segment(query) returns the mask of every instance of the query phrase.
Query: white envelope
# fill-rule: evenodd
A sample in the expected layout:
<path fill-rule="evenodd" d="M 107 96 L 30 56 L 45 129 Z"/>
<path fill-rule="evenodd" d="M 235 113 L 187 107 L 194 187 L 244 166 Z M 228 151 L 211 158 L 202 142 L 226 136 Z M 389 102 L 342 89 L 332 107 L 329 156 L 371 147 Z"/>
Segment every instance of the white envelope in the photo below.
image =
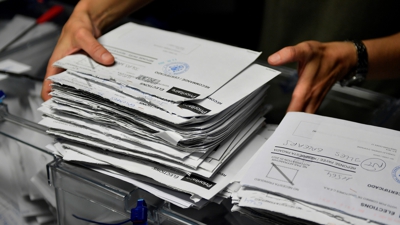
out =
<path fill-rule="evenodd" d="M 171 101 L 180 102 L 187 100 L 195 100 L 204 99 L 213 93 L 253 62 L 261 53 L 246 49 L 236 47 L 188 36 L 177 33 L 165 31 L 132 23 L 126 23 L 97 39 L 114 55 L 116 63 L 112 66 L 107 67 L 99 64 L 83 54 L 74 54 L 57 61 L 54 65 L 67 69 L 93 75 L 105 79 L 113 80 L 124 85 L 136 88 L 142 91 Z"/>

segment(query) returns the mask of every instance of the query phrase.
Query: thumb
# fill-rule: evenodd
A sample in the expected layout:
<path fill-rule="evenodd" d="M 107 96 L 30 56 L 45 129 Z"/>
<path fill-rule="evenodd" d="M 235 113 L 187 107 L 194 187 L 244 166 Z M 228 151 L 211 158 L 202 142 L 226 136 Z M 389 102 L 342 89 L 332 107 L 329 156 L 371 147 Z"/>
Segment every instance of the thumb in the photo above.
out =
<path fill-rule="evenodd" d="M 275 66 L 282 65 L 288 63 L 295 62 L 297 58 L 296 55 L 295 51 L 295 47 L 291 46 L 287 47 L 286 47 L 273 54 L 268 57 L 268 63 L 272 65 L 277 65 Z"/>
<path fill-rule="evenodd" d="M 97 62 L 104 65 L 112 65 L 114 62 L 114 58 L 111 53 L 100 44 L 94 37 L 92 33 L 86 30 L 82 31 L 81 32 L 80 38 L 77 39 L 79 44 L 85 52 Z"/>
<path fill-rule="evenodd" d="M 302 62 L 306 61 L 312 56 L 314 51 L 317 51 L 314 49 L 318 49 L 319 44 L 321 43 L 314 41 L 305 41 L 294 46 L 290 46 L 283 48 L 277 52 L 268 57 L 268 61 L 271 65 L 275 65 L 276 66 L 294 62 Z"/>

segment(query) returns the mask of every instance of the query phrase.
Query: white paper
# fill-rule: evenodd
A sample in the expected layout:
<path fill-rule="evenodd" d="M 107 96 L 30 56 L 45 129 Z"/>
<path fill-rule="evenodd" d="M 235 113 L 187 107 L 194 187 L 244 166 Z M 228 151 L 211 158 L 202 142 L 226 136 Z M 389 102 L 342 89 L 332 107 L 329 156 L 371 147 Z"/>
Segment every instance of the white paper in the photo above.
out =
<path fill-rule="evenodd" d="M 262 137 L 263 139 L 260 138 L 259 142 L 260 144 L 258 148 L 262 148 L 261 147 L 265 142 L 265 141 L 269 139 L 269 138 L 275 131 L 277 127 L 277 125 L 275 124 L 267 124 L 261 128 L 258 133 L 258 136 Z M 252 157 L 242 168 L 236 175 L 233 181 L 231 182 L 240 182 L 244 176 L 245 176 L 248 169 L 252 166 L 254 162 L 259 156 L 262 152 L 263 151 L 257 151 L 257 153 L 252 156 Z M 233 187 L 235 191 L 239 190 L 234 187 Z"/>
<path fill-rule="evenodd" d="M 356 225 L 363 224 L 369 224 L 371 225 L 376 223 L 354 217 L 332 210 L 325 209 L 304 203 L 300 203 L 296 201 L 294 201 L 278 196 L 254 190 L 242 189 L 236 194 L 240 199 L 238 206 L 243 207 L 248 207 L 270 211 L 285 214 L 289 216 L 303 219 L 314 222 L 320 224 L 341 225 L 352 224 Z"/>
<path fill-rule="evenodd" d="M 399 189 L 400 181 L 400 168 L 399 164 L 400 146 L 400 132 L 382 128 L 355 123 L 347 121 L 303 113 L 288 113 L 274 133 L 263 146 L 260 155 L 241 181 L 242 185 L 285 195 L 292 198 L 342 211 L 348 214 L 387 224 L 400 224 L 400 193 Z"/>
<path fill-rule="evenodd" d="M 114 173 L 99 168 L 95 169 L 95 167 L 93 170 L 109 176 L 114 177 L 132 184 L 144 190 L 149 192 L 154 195 L 171 203 L 183 208 L 195 207 L 196 203 L 190 200 L 190 198 L 188 194 L 183 193 L 159 186 L 154 185 L 143 182 L 140 181 L 123 175 Z"/>
<path fill-rule="evenodd" d="M 231 154 L 234 154 L 234 150 L 239 146 L 241 146 L 244 142 L 248 141 L 250 136 L 253 135 L 254 131 L 259 128 L 262 123 L 265 119 L 263 117 L 255 121 L 251 121 L 251 123 L 248 123 L 241 127 L 237 135 L 236 134 L 232 137 L 227 140 L 220 145 L 219 149 L 226 149 L 221 157 L 217 159 L 216 158 L 208 157 L 207 158 L 201 165 L 200 163 L 200 168 L 210 171 L 213 171 L 217 169 L 222 163 L 228 159 Z"/>
<path fill-rule="evenodd" d="M 16 38 L 20 36 L 26 32 L 26 30 L 33 26 L 36 22 L 34 18 L 32 18 L 20 15 L 15 15 L 12 20 L 8 23 L 7 24 L 0 33 L 0 52 L 7 48 Z"/>
<path fill-rule="evenodd" d="M 263 138 L 259 136 L 255 136 L 255 139 L 250 141 L 238 152 L 211 178 L 204 178 L 192 175 L 190 176 L 182 172 L 157 164 L 137 159 L 114 155 L 112 154 L 106 155 L 98 151 L 91 150 L 86 147 L 75 147 L 70 149 L 87 156 L 125 170 L 132 173 L 140 174 L 153 179 L 172 188 L 188 193 L 194 194 L 206 199 L 209 200 L 226 187 L 232 180 L 236 174 L 257 151 L 261 141 L 264 142 Z M 74 160 L 83 161 L 85 160 L 82 158 L 77 158 Z"/>
<path fill-rule="evenodd" d="M 220 89 L 204 100 L 199 101 L 195 103 L 189 102 L 175 103 L 162 100 L 128 87 L 86 75 L 78 73 L 72 74 L 66 71 L 48 78 L 54 82 L 69 86 L 84 91 L 94 94 L 118 104 L 170 122 L 178 124 L 187 123 L 190 118 L 195 117 L 214 116 L 218 114 L 244 99 L 252 93 L 258 90 L 270 80 L 280 73 L 279 72 L 266 67 L 254 64 L 233 79 Z M 172 142 L 180 139 L 176 136 Z"/>
<path fill-rule="evenodd" d="M 179 118 L 183 122 L 188 122 L 189 120 L 175 116 L 158 109 L 150 107 L 149 109 L 165 115 L 160 117 L 161 121 L 158 121 L 151 117 L 137 116 L 134 111 L 130 111 L 128 108 L 133 108 L 138 107 L 143 109 L 144 107 L 141 103 L 133 104 L 124 97 L 124 101 L 121 100 L 123 93 L 114 93 L 118 98 L 111 97 L 108 99 L 114 99 L 116 104 L 123 105 L 127 108 L 118 108 L 113 104 L 101 101 L 101 99 L 94 99 L 90 102 L 90 98 L 83 100 L 84 96 L 82 94 L 74 96 L 72 88 L 63 90 L 62 88 L 57 86 L 56 90 L 52 92 L 54 98 L 54 102 L 63 102 L 64 106 L 56 106 L 52 104 L 49 106 L 58 110 L 64 110 L 68 113 L 73 112 L 75 117 L 78 113 L 80 117 L 87 118 L 91 120 L 96 120 L 96 116 L 101 116 L 101 122 L 107 121 L 107 123 L 115 123 L 122 127 L 143 135 L 147 135 L 149 139 L 151 134 L 154 138 L 149 141 L 157 140 L 159 136 L 171 144 L 177 145 L 180 150 L 195 152 L 206 152 L 216 147 L 223 139 L 225 134 L 228 134 L 238 128 L 241 122 L 249 116 L 260 104 L 266 87 L 242 99 L 239 105 L 235 105 L 226 112 L 225 111 L 203 123 L 184 126 L 176 126 L 167 123 Z M 90 93 L 100 93 L 94 90 L 96 83 L 89 84 L 87 80 L 67 74 L 64 75 L 60 74 L 51 78 L 59 83 L 80 88 L 87 86 L 82 89 L 93 89 Z M 158 133 L 152 132 L 147 134 L 138 130 L 131 129 L 125 126 L 127 124 L 121 124 L 120 118 L 116 118 L 113 114 L 119 114 L 125 118 L 130 119 L 134 119 L 136 123 L 139 123 L 151 129 L 158 126 Z M 164 133 L 171 132 L 177 133 L 173 138 L 168 138 L 172 135 L 159 135 Z M 68 109 L 69 106 L 74 107 L 79 104 L 78 110 Z M 112 93 L 104 87 L 98 87 L 105 89 L 103 93 Z M 180 138 L 180 146 L 175 142 Z M 102 112 L 101 108 L 111 113 Z M 95 111 L 89 108 L 98 109 Z M 86 110 L 82 107 L 86 105 Z M 163 123 L 164 120 L 169 122 Z M 144 112 L 149 113 L 149 111 Z"/>
<path fill-rule="evenodd" d="M 31 66 L 21 63 L 11 59 L 5 59 L 7 60 L 0 61 L 0 70 L 2 70 L 8 72 L 16 73 L 18 74 L 23 73 L 30 70 L 31 68 Z"/>
<path fill-rule="evenodd" d="M 69 72 L 88 80 L 89 80 L 124 93 L 131 96 L 135 99 L 143 101 L 160 108 L 170 113 L 183 117 L 193 117 L 212 116 L 221 112 L 236 103 L 261 87 L 280 73 L 281 72 L 257 64 L 253 64 L 240 73 L 210 96 L 203 100 L 197 101 L 194 103 L 190 102 L 176 103 L 163 100 L 142 92 L 136 89 L 110 81 L 101 79 L 88 75 L 77 72 Z M 87 89 L 97 89 L 88 83 Z M 99 94 L 98 90 L 89 92 Z M 64 79 L 69 77 L 64 74 Z M 85 83 L 79 85 L 84 87 Z M 156 115 L 154 116 L 161 117 L 160 115 Z M 145 107 L 142 104 L 141 107 Z M 80 89 L 79 86 L 76 88 Z"/>
<path fill-rule="evenodd" d="M 201 39 L 131 23 L 127 23 L 98 38 L 99 42 L 103 45 L 114 55 L 116 63 L 112 66 L 106 67 L 97 63 L 85 55 L 79 54 L 71 55 L 57 61 L 54 65 L 71 70 L 93 75 L 105 79 L 115 80 L 119 83 L 136 88 L 146 93 L 177 102 L 188 100 L 203 99 L 210 95 L 254 61 L 261 53 Z"/>
<path fill-rule="evenodd" d="M 257 129 L 264 119 L 256 117 L 250 122 L 237 131 L 238 132 L 231 135 L 219 148 L 222 151 L 228 152 L 225 157 L 219 160 L 214 160 L 213 163 L 207 162 L 203 165 L 203 161 L 208 154 L 191 155 L 181 160 L 163 155 L 162 156 L 143 154 L 132 151 L 134 149 L 126 150 L 115 147 L 115 144 L 111 145 L 103 144 L 97 141 L 89 140 L 69 135 L 63 132 L 48 131 L 51 133 L 68 139 L 73 140 L 103 149 L 126 155 L 159 163 L 166 166 L 181 170 L 189 174 L 193 173 L 208 178 L 212 177 L 218 169 L 221 166 L 228 161 L 228 157 L 234 154 L 237 150 L 241 150 L 243 142 Z M 71 151 L 65 151 L 59 142 L 54 145 L 57 148 L 58 152 L 61 152 L 64 160 L 71 161 L 84 161 L 79 158 L 75 158 L 76 155 Z M 254 138 L 251 142 L 251 148 L 257 150 L 261 145 L 259 138 Z M 66 124 L 59 126 L 63 123 L 56 122 L 46 118 L 42 124 L 53 124 L 51 123 L 59 124 L 57 128 L 67 127 Z M 63 141 L 63 145 L 70 148 L 75 146 L 71 143 Z M 209 170 L 202 168 L 206 165 Z M 235 143 L 234 145 L 230 145 L 229 143 Z M 250 150 L 247 154 L 251 154 Z"/>
<path fill-rule="evenodd" d="M 182 158 L 186 157 L 191 154 L 189 153 L 175 150 L 171 148 L 167 148 L 167 146 L 161 151 L 157 149 L 151 149 L 140 146 L 134 143 L 131 143 L 123 140 L 117 139 L 111 136 L 89 129 L 80 126 L 50 118 L 45 118 L 38 123 L 50 128 L 67 131 L 71 131 L 77 134 L 83 134 L 87 137 L 90 137 L 91 139 L 100 140 L 111 143 L 114 145 L 144 153 L 148 154 L 157 155 L 161 157 L 167 157 L 164 155 L 170 155 L 176 157 Z"/>
<path fill-rule="evenodd" d="M 0 74 L 0 81 L 8 78 L 8 75 L 1 73 Z"/>

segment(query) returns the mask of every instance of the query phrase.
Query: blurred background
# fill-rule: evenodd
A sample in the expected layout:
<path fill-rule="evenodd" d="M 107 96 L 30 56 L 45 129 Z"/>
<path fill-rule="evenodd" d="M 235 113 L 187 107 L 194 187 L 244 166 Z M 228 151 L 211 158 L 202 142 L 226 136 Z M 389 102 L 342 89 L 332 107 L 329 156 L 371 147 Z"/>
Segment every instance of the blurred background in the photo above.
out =
<path fill-rule="evenodd" d="M 342 41 L 348 39 L 366 39 L 386 36 L 400 31 L 400 1 L 392 0 L 381 1 L 371 0 L 354 0 L 344 1 L 328 0 L 324 1 L 312 0 L 254 0 L 250 1 L 232 0 L 194 0 L 190 1 L 178 0 L 156 0 L 114 26 L 116 26 L 127 21 L 133 21 L 167 30 L 183 33 L 202 38 L 263 52 L 259 60 L 266 60 L 269 55 L 286 46 L 293 45 L 306 40 L 329 41 Z M 52 5 L 59 4 L 65 7 L 64 13 L 52 21 L 62 27 L 78 0 L 2 0 L 0 4 L 0 19 L 11 19 L 15 13 L 37 18 Z M 362 87 L 390 95 L 396 98 L 400 98 L 400 79 L 385 81 L 366 81 Z M 288 67 L 297 68 L 294 63 Z"/>

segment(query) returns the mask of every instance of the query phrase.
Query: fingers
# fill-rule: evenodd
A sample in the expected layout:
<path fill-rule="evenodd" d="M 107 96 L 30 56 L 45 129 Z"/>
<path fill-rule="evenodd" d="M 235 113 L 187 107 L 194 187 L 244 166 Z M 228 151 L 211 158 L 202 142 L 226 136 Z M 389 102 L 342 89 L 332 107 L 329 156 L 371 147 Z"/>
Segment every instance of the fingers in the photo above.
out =
<path fill-rule="evenodd" d="M 301 111 L 309 113 L 315 113 L 318 109 L 329 91 L 336 81 L 335 76 L 338 72 L 333 66 L 322 63 L 326 61 L 324 61 L 318 57 L 314 58 L 314 59 L 307 62 L 304 67 L 300 67 L 299 70 L 304 70 L 299 78 L 296 87 L 293 92 L 291 101 L 288 107 L 287 111 Z"/>
<path fill-rule="evenodd" d="M 51 91 L 51 81 L 47 79 L 48 77 L 59 73 L 63 71 L 63 69 L 51 66 L 54 62 L 66 56 L 74 53 L 82 49 L 91 57 L 97 62 L 104 65 L 112 65 L 114 62 L 114 57 L 97 41 L 92 33 L 89 29 L 83 26 L 76 32 L 66 32 L 66 34 L 60 38 L 49 61 L 47 68 L 45 79 L 43 83 L 42 89 L 41 96 L 43 100 L 47 100 L 51 98 L 49 94 Z"/>
<path fill-rule="evenodd" d="M 293 46 L 286 47 L 271 55 L 268 59 L 269 64 L 276 66 L 294 62 L 298 62 L 298 81 L 292 95 L 292 98 L 287 109 L 288 112 L 293 111 L 301 111 L 309 113 L 315 113 L 321 104 L 324 98 L 336 81 L 339 73 L 337 68 L 340 63 L 338 65 L 338 60 L 341 56 L 336 52 L 340 52 L 335 44 L 327 44 L 314 41 L 306 41 Z"/>
<path fill-rule="evenodd" d="M 296 51 L 294 47 L 292 46 L 288 47 L 286 47 L 282 49 L 268 57 L 268 62 L 269 64 L 277 66 L 292 62 L 294 62 L 293 58 L 295 57 Z"/>
<path fill-rule="evenodd" d="M 48 77 L 62 72 L 63 70 L 63 69 L 55 67 L 54 67 L 49 63 L 47 70 L 46 75 L 43 82 L 42 87 L 41 94 L 41 98 L 45 101 L 49 100 L 51 97 L 52 96 L 48 94 L 51 92 L 51 81 L 47 79 Z"/>
<path fill-rule="evenodd" d="M 313 83 L 314 77 L 311 75 L 317 74 L 319 70 L 319 68 L 318 64 L 314 62 L 315 63 L 308 63 L 304 68 L 303 74 L 305 74 L 303 76 L 299 76 L 299 78 L 295 88 L 292 95 L 292 98 L 288 107 L 287 111 L 305 111 L 306 108 L 310 101 L 312 97 Z M 303 69 L 299 68 L 299 70 L 303 70 Z"/>
<path fill-rule="evenodd" d="M 46 72 L 42 86 L 41 95 L 42 99 L 45 101 L 49 100 L 52 97 L 48 94 L 51 92 L 51 81 L 46 79 L 48 78 L 48 77 L 62 72 L 64 70 L 62 69 L 57 67 L 53 67 L 53 63 L 58 59 L 63 57 L 63 52 L 67 51 L 69 45 L 67 45 L 63 43 L 59 39 L 59 42 L 55 48 L 49 60 L 47 67 Z"/>
<path fill-rule="evenodd" d="M 85 29 L 81 29 L 77 32 L 76 37 L 77 45 L 80 46 L 87 53 L 97 62 L 104 65 L 112 65 L 114 62 L 114 58 L 109 51 L 102 46 L 95 38 L 91 32 Z"/>
<path fill-rule="evenodd" d="M 299 62 L 298 70 L 298 74 L 299 78 L 295 88 L 293 92 L 291 101 L 288 107 L 287 111 L 303 111 L 311 113 L 314 113 L 322 100 L 317 99 L 315 98 L 319 95 L 320 89 L 324 87 L 320 85 L 321 79 L 319 76 L 321 76 L 321 62 L 319 57 L 314 53 L 309 45 L 301 43 L 293 47 L 284 48 L 280 51 L 286 58 L 282 59 L 282 61 Z"/>
<path fill-rule="evenodd" d="M 41 94 L 41 98 L 45 101 L 49 100 L 52 97 L 49 95 L 51 91 L 51 81 L 49 80 L 44 80 L 43 83 Z"/>
<path fill-rule="evenodd" d="M 64 26 L 59 39 L 48 64 L 45 79 L 43 83 L 41 95 L 44 101 L 52 97 L 49 94 L 51 90 L 51 82 L 46 78 L 64 71 L 60 68 L 53 67 L 53 63 L 68 55 L 75 53 L 81 50 L 85 51 L 87 54 L 97 62 L 104 65 L 112 65 L 114 62 L 114 58 L 108 50 L 106 49 L 96 40 L 95 35 L 100 37 L 100 30 L 96 27 L 95 27 L 88 11 L 83 8 L 77 11 L 75 7 L 74 11 Z"/>
<path fill-rule="evenodd" d="M 318 109 L 323 101 L 328 92 L 329 92 L 330 88 L 324 86 L 313 88 L 306 92 L 299 94 L 293 94 L 292 97 L 291 101 L 288 107 L 287 112 L 298 112 L 315 113 Z"/>
<path fill-rule="evenodd" d="M 272 65 L 277 66 L 289 63 L 296 62 L 300 62 L 304 61 L 308 59 L 312 53 L 312 49 L 311 49 L 314 43 L 313 41 L 308 41 L 310 42 L 304 42 L 299 44 L 295 46 L 292 46 L 286 47 L 271 55 L 268 59 L 268 63 Z"/>
<path fill-rule="evenodd" d="M 313 86 L 312 95 L 310 99 L 310 100 L 306 106 L 304 112 L 311 113 L 315 113 L 319 108 L 326 96 L 335 82 L 327 78 L 326 77 L 326 81 L 322 83 L 322 82 L 318 85 L 314 87 Z"/>

